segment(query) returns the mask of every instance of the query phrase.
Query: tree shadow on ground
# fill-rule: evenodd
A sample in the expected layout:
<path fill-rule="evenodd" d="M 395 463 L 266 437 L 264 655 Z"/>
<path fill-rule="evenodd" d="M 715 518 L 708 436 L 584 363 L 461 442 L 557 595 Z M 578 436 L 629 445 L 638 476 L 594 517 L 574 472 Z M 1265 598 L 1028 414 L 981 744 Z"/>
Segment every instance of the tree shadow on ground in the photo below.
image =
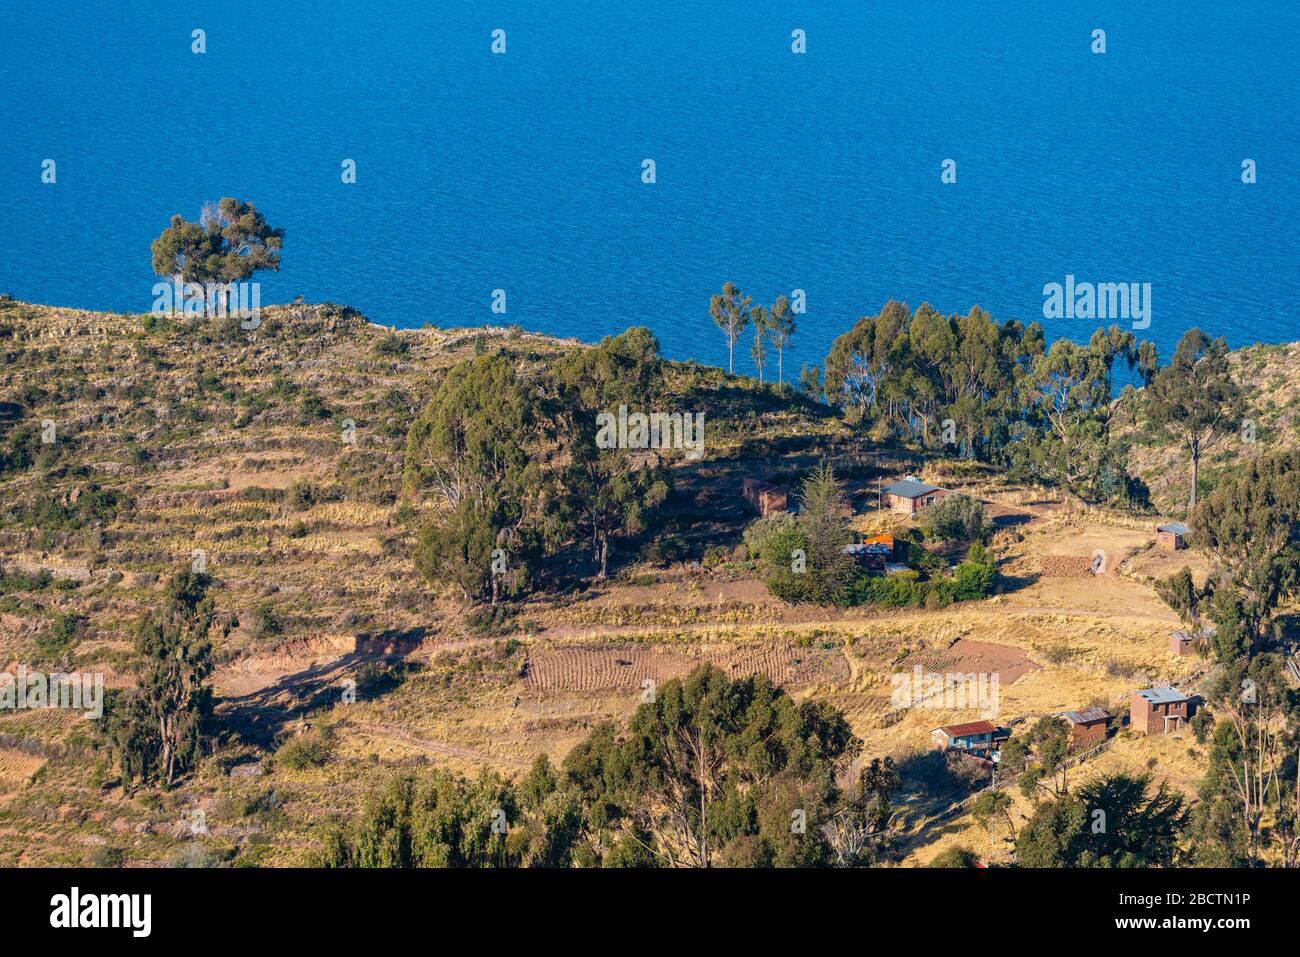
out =
<path fill-rule="evenodd" d="M 1273 624 L 1275 636 L 1284 649 L 1294 652 L 1300 644 L 1300 613 L 1282 613 L 1275 618 Z"/>
<path fill-rule="evenodd" d="M 398 688 L 411 665 L 405 658 L 423 636 L 424 628 L 387 631 L 358 638 L 358 650 L 326 663 L 313 665 L 303 670 L 280 678 L 266 687 L 247 694 L 217 700 L 216 711 L 225 732 L 236 742 L 266 750 L 272 748 L 288 726 L 342 700 L 346 678 L 355 681 L 357 700 L 373 698 Z"/>
<path fill-rule="evenodd" d="M 1030 587 L 1038 582 L 1042 577 L 1041 572 L 1034 572 L 1024 575 L 1009 575 L 999 571 L 998 578 L 997 594 L 1012 594 Z"/>
<path fill-rule="evenodd" d="M 949 754 L 937 749 L 912 752 L 897 762 L 902 784 L 894 796 L 900 823 L 909 832 L 926 819 L 943 813 L 957 803 L 975 793 L 987 783 L 987 775 L 978 775 L 973 767 L 964 768 L 952 761 Z M 956 830 L 953 817 L 927 825 L 920 832 L 902 837 L 896 850 L 902 854 L 931 844 Z"/>
<path fill-rule="evenodd" d="M 1028 513 L 1008 513 L 999 515 L 992 516 L 991 522 L 994 531 L 1000 531 L 1004 529 L 1013 528 L 1028 524 L 1034 517 Z"/>

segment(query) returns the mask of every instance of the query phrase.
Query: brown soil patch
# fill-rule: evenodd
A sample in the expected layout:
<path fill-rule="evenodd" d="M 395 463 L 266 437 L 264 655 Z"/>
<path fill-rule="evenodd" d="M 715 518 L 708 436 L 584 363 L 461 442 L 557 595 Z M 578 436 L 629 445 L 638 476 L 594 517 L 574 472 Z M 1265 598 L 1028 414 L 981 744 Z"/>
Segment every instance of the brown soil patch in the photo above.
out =
<path fill-rule="evenodd" d="M 1039 670 L 1042 666 L 1031 660 L 1023 650 L 1017 648 L 962 638 L 945 651 L 905 661 L 905 665 L 914 666 L 918 664 L 926 671 L 936 673 L 956 673 L 997 674 L 999 685 L 1008 685 L 1024 675 Z"/>
<path fill-rule="evenodd" d="M 1050 577 L 1089 577 L 1093 575 L 1092 566 L 1093 558 L 1086 556 L 1060 555 L 1045 555 L 1039 560 L 1043 575 Z"/>
<path fill-rule="evenodd" d="M 248 695 L 263 690 L 284 678 L 312 668 L 330 664 L 359 649 L 356 637 L 339 635 L 285 643 L 269 653 L 244 656 L 219 669 L 216 674 L 214 684 L 219 695 L 225 697 Z"/>

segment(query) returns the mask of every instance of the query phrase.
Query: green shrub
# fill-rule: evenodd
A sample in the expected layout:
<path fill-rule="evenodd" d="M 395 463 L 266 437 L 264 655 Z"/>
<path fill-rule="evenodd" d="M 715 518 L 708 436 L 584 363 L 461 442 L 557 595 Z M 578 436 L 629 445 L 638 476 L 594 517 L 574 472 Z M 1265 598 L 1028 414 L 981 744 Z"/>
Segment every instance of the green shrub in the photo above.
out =
<path fill-rule="evenodd" d="M 301 406 L 304 416 L 309 420 L 316 420 L 328 418 L 332 412 L 325 400 L 318 394 L 313 391 L 308 391 L 302 399 Z"/>
<path fill-rule="evenodd" d="M 94 523 L 107 523 L 115 517 L 124 503 L 122 497 L 115 491 L 103 489 L 92 484 L 81 493 L 73 504 L 64 504 L 53 498 L 42 498 L 33 503 L 26 516 L 28 523 L 44 530 L 76 530 Z"/>
<path fill-rule="evenodd" d="M 58 616 L 50 628 L 36 637 L 37 649 L 44 658 L 51 659 L 57 658 L 72 648 L 81 637 L 87 622 L 85 616 L 69 612 Z"/>
<path fill-rule="evenodd" d="M 214 868 L 220 865 L 223 859 L 219 852 L 205 844 L 196 842 L 186 844 L 174 851 L 168 860 L 168 866 L 174 868 Z"/>
<path fill-rule="evenodd" d="M 991 595 L 996 579 L 996 569 L 990 564 L 984 564 L 968 560 L 957 566 L 953 581 L 954 589 L 954 598 L 959 601 L 977 600 Z"/>
<path fill-rule="evenodd" d="M 372 698 L 396 688 L 403 682 L 408 673 L 418 670 L 418 665 L 413 662 L 396 663 L 388 661 L 372 661 L 364 664 L 356 670 L 357 694 L 359 699 Z"/>
<path fill-rule="evenodd" d="M 409 350 L 409 343 L 393 331 L 376 341 L 375 352 L 383 356 L 402 356 Z"/>
<path fill-rule="evenodd" d="M 936 856 L 928 866 L 932 868 L 971 868 L 978 862 L 978 856 L 971 850 L 963 846 L 954 846 Z"/>
<path fill-rule="evenodd" d="M 1189 723 L 1198 744 L 1205 744 L 1214 728 L 1215 719 L 1206 709 L 1200 709 L 1193 716 Z"/>
<path fill-rule="evenodd" d="M 947 567 L 947 563 L 943 557 L 931 551 L 924 546 L 925 534 L 921 529 L 912 529 L 895 538 L 894 548 L 895 560 L 921 572 L 927 576 L 939 573 Z"/>
<path fill-rule="evenodd" d="M 29 574 L 0 567 L 0 595 L 23 591 L 40 591 L 50 587 L 54 584 L 54 578 L 48 570 L 42 570 L 34 574 Z"/>
<path fill-rule="evenodd" d="M 793 529 L 796 523 L 795 515 L 788 512 L 780 512 L 757 519 L 747 526 L 743 534 L 744 541 L 749 559 L 759 558 L 763 551 L 765 543 L 775 534 Z"/>
<path fill-rule="evenodd" d="M 299 480 L 292 485 L 287 493 L 286 500 L 289 507 L 295 511 L 303 511 L 311 508 L 318 500 L 317 493 L 313 486 L 305 480 Z"/>
<path fill-rule="evenodd" d="M 504 605 L 485 605 L 474 609 L 466 614 L 465 621 L 468 628 L 474 633 L 487 636 L 502 636 L 514 630 L 510 624 L 515 614 L 514 610 Z"/>
<path fill-rule="evenodd" d="M 646 560 L 661 563 L 667 563 L 685 560 L 689 554 L 689 547 L 681 537 L 669 534 L 655 539 L 644 548 L 642 553 Z"/>
<path fill-rule="evenodd" d="M 852 605 L 863 604 L 873 604 L 888 607 L 898 607 L 919 606 L 924 600 L 927 586 L 919 580 L 919 575 L 913 571 L 907 571 L 880 577 L 860 576 L 851 583 L 847 602 Z"/>
<path fill-rule="evenodd" d="M 924 607 L 929 610 L 939 610 L 947 607 L 953 603 L 957 598 L 955 583 L 949 579 L 936 579 L 926 584 L 925 589 Z"/>
<path fill-rule="evenodd" d="M 93 867 L 102 868 L 118 868 L 122 866 L 125 856 L 122 849 L 108 845 L 103 845 L 96 848 L 90 855 L 90 862 Z"/>
<path fill-rule="evenodd" d="M 992 529 L 983 504 L 977 500 L 963 494 L 955 493 L 944 497 L 923 512 L 922 524 L 928 536 L 937 538 L 967 541 L 976 541 L 984 539 Z"/>
<path fill-rule="evenodd" d="M 283 630 L 283 624 L 270 605 L 264 603 L 257 606 L 253 611 L 251 617 L 251 629 L 255 636 L 259 638 L 281 634 Z"/>
<path fill-rule="evenodd" d="M 304 770 L 311 767 L 320 767 L 327 763 L 332 755 L 332 735 L 325 731 L 316 731 L 300 734 L 290 739 L 283 744 L 277 753 L 276 758 L 279 763 L 291 770 Z"/>

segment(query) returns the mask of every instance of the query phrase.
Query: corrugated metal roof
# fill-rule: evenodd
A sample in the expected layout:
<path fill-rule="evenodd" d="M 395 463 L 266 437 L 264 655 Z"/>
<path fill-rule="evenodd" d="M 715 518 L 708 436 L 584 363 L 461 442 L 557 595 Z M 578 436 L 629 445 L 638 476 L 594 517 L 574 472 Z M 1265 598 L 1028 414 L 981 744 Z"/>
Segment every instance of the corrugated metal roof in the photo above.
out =
<path fill-rule="evenodd" d="M 1057 715 L 1075 724 L 1085 724 L 1109 719 L 1109 714 L 1101 708 L 1091 707 L 1080 710 L 1063 712 Z"/>
<path fill-rule="evenodd" d="M 1180 535 L 1187 535 L 1191 533 L 1191 529 L 1185 524 L 1178 522 L 1171 522 L 1158 526 L 1157 531 L 1170 533 Z"/>
<path fill-rule="evenodd" d="M 986 721 L 980 721 L 933 729 L 937 731 L 942 731 L 950 737 L 961 737 L 979 734 L 991 734 L 997 731 L 997 727 Z"/>
<path fill-rule="evenodd" d="M 888 486 L 884 487 L 883 492 L 906 498 L 916 498 L 933 491 L 940 490 L 939 487 L 911 478 L 898 481 Z"/>
<path fill-rule="evenodd" d="M 1141 690 L 1137 693 L 1150 703 L 1173 703 L 1188 700 L 1187 696 L 1173 688 L 1166 687 Z"/>
<path fill-rule="evenodd" d="M 845 545 L 842 550 L 844 554 L 854 556 L 871 556 L 878 559 L 887 559 L 892 551 L 888 547 L 876 545 L 858 544 Z"/>

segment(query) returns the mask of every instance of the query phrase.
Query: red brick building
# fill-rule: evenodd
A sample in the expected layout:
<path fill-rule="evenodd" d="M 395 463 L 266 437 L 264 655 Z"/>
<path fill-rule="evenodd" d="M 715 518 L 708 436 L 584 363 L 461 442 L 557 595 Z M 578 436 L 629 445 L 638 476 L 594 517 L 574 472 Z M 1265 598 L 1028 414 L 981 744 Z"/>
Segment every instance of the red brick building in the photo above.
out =
<path fill-rule="evenodd" d="M 1187 525 L 1177 522 L 1172 522 L 1157 526 L 1157 541 L 1160 546 L 1168 550 L 1175 551 L 1187 548 L 1185 538 L 1191 534 L 1191 530 Z"/>
<path fill-rule="evenodd" d="M 1085 709 L 1060 713 L 1055 716 L 1063 719 L 1070 725 L 1070 745 L 1072 749 L 1084 749 L 1099 744 L 1106 739 L 1111 716 L 1101 708 L 1091 707 Z"/>
<path fill-rule="evenodd" d="M 758 512 L 763 517 L 779 512 L 788 511 L 788 501 L 789 493 L 786 489 L 758 479 L 746 477 L 742 482 L 742 494 Z"/>
<path fill-rule="evenodd" d="M 1130 723 L 1134 730 L 1149 734 L 1163 734 L 1183 729 L 1194 712 L 1194 703 L 1190 698 L 1175 689 L 1166 687 L 1142 690 L 1134 693 L 1131 700 Z"/>
<path fill-rule="evenodd" d="M 904 514 L 914 514 L 951 493 L 949 490 L 923 482 L 914 476 L 907 477 L 881 489 L 882 502 L 883 506 Z"/>

